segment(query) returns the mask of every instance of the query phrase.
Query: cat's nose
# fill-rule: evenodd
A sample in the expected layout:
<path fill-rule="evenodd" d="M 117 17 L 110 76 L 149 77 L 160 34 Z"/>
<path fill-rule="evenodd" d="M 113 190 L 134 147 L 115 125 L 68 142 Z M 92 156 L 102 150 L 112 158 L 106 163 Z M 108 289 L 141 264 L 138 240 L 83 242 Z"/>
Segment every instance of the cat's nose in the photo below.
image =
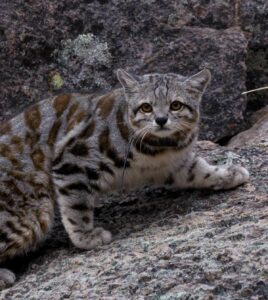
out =
<path fill-rule="evenodd" d="M 168 118 L 166 117 L 157 117 L 155 120 L 155 121 L 159 126 L 163 127 L 167 122 Z"/>

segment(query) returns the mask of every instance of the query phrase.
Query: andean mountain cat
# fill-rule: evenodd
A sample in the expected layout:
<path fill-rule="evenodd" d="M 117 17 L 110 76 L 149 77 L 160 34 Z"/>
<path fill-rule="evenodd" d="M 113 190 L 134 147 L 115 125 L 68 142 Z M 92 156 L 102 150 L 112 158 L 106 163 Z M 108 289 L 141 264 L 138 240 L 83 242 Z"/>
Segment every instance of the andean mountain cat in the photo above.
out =
<path fill-rule="evenodd" d="M 198 129 L 200 100 L 210 80 L 210 72 L 206 69 L 188 78 L 175 74 L 150 74 L 142 76 L 133 76 L 121 69 L 116 72 L 122 87 L 104 95 L 88 94 L 65 94 L 41 101 L 0 127 L 0 263 L 33 249 L 45 238 L 53 223 L 55 204 L 59 205 L 62 221 L 67 232 L 74 245 L 79 248 L 88 249 L 111 241 L 111 233 L 105 229 L 94 227 L 94 199 L 101 193 L 107 193 L 122 186 L 132 189 L 146 185 L 166 185 L 182 188 L 230 189 L 247 181 L 249 177 L 247 170 L 239 166 L 212 166 L 194 153 L 194 145 L 197 139 Z M 0 273 L 2 288 L 14 283 L 15 275 L 9 270 L 1 268 Z"/>

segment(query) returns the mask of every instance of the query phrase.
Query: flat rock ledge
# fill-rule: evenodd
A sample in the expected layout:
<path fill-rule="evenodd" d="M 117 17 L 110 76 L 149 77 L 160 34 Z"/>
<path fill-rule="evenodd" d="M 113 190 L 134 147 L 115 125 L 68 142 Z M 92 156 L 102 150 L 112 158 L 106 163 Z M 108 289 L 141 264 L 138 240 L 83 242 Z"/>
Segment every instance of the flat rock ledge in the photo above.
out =
<path fill-rule="evenodd" d="M 16 285 L 0 293 L 0 299 L 54 300 L 63 299 L 155 299 L 163 300 L 192 299 L 268 299 L 268 148 L 265 144 L 237 149 L 229 149 L 217 146 L 210 142 L 201 142 L 198 147 L 203 156 L 215 164 L 238 163 L 248 168 L 251 175 L 251 182 L 234 190 L 214 192 L 205 190 L 185 191 L 167 190 L 163 188 L 152 190 L 148 188 L 128 195 L 116 195 L 102 199 L 100 206 L 97 210 L 97 222 L 114 233 L 114 241 L 109 245 L 90 251 L 80 251 L 72 246 L 60 224 L 56 222 L 54 231 L 38 252 L 13 262 L 13 267 L 19 275 Z"/>

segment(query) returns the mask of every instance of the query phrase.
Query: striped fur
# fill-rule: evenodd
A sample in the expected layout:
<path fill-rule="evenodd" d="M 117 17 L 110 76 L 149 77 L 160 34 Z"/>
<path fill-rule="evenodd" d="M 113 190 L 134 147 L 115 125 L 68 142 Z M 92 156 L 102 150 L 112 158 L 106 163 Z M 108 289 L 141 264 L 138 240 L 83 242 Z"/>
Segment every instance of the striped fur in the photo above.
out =
<path fill-rule="evenodd" d="M 123 87 L 104 95 L 65 94 L 40 102 L 0 127 L 0 133 L 0 263 L 35 248 L 47 234 L 53 223 L 55 203 L 59 205 L 63 223 L 73 243 L 79 248 L 88 249 L 111 241 L 111 233 L 101 228 L 95 228 L 93 222 L 94 198 L 100 193 L 105 193 L 123 186 L 130 189 L 149 184 L 165 184 L 169 186 L 219 189 L 230 188 L 245 182 L 248 178 L 248 172 L 240 167 L 216 167 L 208 165 L 205 161 L 194 154 L 193 147 L 197 137 L 200 99 L 210 79 L 210 73 L 205 70 L 189 78 L 173 74 L 151 74 L 135 78 L 123 70 L 119 70 L 117 76 Z M 0 268 L 0 282 L 7 286 L 14 282 L 16 276 L 8 270 Z"/>

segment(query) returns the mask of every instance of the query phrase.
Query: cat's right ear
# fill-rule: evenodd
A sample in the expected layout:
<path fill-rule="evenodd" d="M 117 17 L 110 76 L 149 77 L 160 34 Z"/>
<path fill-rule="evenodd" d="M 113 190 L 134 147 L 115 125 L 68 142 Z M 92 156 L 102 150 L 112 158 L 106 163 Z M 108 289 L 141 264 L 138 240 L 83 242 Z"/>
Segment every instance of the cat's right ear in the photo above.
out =
<path fill-rule="evenodd" d="M 130 91 L 138 87 L 139 85 L 138 81 L 130 74 L 125 71 L 122 69 L 118 69 L 116 73 L 119 81 L 126 92 L 129 91 Z"/>
<path fill-rule="evenodd" d="M 200 100 L 205 90 L 211 79 L 211 74 L 209 70 L 207 69 L 203 69 L 203 70 L 192 76 L 183 82 L 185 88 L 189 94 L 195 98 Z"/>

